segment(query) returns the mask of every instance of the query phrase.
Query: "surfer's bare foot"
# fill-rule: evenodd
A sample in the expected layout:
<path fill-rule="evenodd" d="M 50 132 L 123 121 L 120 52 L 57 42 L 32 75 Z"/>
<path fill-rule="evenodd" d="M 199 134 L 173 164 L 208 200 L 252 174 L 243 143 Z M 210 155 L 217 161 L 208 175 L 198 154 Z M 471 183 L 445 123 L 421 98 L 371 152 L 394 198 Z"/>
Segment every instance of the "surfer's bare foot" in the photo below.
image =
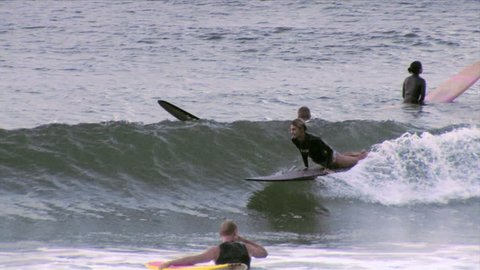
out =
<path fill-rule="evenodd" d="M 335 173 L 335 171 L 327 168 L 324 168 L 324 171 L 329 174 L 331 173 Z"/>
<path fill-rule="evenodd" d="M 363 159 L 366 158 L 369 152 L 365 150 L 362 150 L 359 155 L 359 159 Z"/>

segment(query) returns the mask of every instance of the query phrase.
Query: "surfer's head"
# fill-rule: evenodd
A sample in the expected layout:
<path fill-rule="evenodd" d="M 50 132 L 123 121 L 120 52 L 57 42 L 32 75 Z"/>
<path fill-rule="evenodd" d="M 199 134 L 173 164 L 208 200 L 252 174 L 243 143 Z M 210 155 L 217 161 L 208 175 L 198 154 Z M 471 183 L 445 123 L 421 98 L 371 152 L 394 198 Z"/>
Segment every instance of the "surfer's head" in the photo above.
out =
<path fill-rule="evenodd" d="M 309 108 L 305 106 L 303 106 L 298 109 L 298 118 L 302 119 L 302 120 L 306 121 L 310 120 L 311 116 Z"/>
<path fill-rule="evenodd" d="M 237 225 L 231 220 L 226 220 L 221 224 L 220 229 L 220 236 L 225 237 L 231 236 L 235 236 L 237 233 Z"/>
<path fill-rule="evenodd" d="M 409 69 L 408 67 L 408 72 L 414 74 L 418 74 L 422 73 L 423 69 L 422 70 L 422 65 L 420 61 L 415 61 L 411 63 Z"/>
<path fill-rule="evenodd" d="M 305 132 L 307 128 L 305 123 L 302 119 L 298 118 L 291 122 L 290 128 L 290 132 L 292 136 L 292 139 L 298 139 L 303 140 L 304 136 L 305 136 Z"/>
<path fill-rule="evenodd" d="M 305 131 L 307 130 L 307 128 L 304 120 L 303 120 L 299 118 L 298 118 L 296 119 L 295 119 L 291 122 L 291 126 L 293 126 L 297 128 L 302 129 Z"/>

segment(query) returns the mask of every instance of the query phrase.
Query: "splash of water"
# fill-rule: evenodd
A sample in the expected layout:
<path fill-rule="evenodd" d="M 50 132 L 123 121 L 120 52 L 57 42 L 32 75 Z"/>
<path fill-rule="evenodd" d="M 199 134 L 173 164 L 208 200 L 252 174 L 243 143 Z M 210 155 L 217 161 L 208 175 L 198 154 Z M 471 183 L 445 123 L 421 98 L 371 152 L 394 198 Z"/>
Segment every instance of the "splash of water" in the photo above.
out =
<path fill-rule="evenodd" d="M 327 187 L 329 196 L 359 198 L 366 201 L 388 205 L 400 205 L 420 203 L 447 203 L 453 200 L 461 200 L 480 197 L 480 127 L 466 127 L 457 129 L 441 134 L 434 134 L 427 132 L 421 134 L 407 133 L 396 139 L 386 141 L 373 147 L 368 157 L 348 172 L 336 175 L 326 180 Z"/>

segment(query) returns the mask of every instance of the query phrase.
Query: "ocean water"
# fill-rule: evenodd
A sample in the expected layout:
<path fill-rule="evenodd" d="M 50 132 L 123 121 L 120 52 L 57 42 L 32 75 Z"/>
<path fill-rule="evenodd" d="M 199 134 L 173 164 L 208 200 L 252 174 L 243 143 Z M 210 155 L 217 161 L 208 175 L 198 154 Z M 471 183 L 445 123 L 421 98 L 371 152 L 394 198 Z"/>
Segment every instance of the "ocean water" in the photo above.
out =
<path fill-rule="evenodd" d="M 421 60 L 428 92 L 466 66 L 480 59 L 480 4 L 479 0 L 441 1 L 344 1 L 0 1 L 0 269 L 143 269 L 146 261 L 170 259 L 198 252 L 219 243 L 218 226 L 226 217 L 236 221 L 242 235 L 264 245 L 270 253 L 266 259 L 253 259 L 252 269 L 480 269 L 480 87 L 478 82 L 452 103 L 411 106 L 401 104 L 401 86 L 411 61 Z M 320 136 L 338 151 L 369 150 L 371 154 L 351 170 L 304 182 L 274 183 L 246 182 L 244 177 L 276 173 L 302 168 L 301 156 L 290 141 L 288 127 L 299 106 L 309 106 L 315 119 L 309 122 L 309 131 Z M 179 122 L 157 105 L 157 99 L 165 99 L 204 119 L 196 122 Z"/>

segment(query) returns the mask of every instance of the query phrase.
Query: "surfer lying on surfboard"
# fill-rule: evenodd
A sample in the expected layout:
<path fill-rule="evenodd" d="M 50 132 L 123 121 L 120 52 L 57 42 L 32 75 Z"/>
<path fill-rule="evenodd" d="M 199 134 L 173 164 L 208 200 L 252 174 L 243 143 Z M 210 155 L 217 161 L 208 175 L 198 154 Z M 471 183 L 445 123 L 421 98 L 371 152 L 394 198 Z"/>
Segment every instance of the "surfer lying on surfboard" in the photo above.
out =
<path fill-rule="evenodd" d="M 292 136 L 292 141 L 299 150 L 302 156 L 305 167 L 307 170 L 309 166 L 308 161 L 308 156 L 316 163 L 327 169 L 340 169 L 353 167 L 359 160 L 363 159 L 367 156 L 368 152 L 364 151 L 358 152 L 351 152 L 339 153 L 335 151 L 319 137 L 310 134 L 306 132 L 307 127 L 302 119 L 296 118 L 298 119 L 293 120 L 290 127 L 290 132 Z"/>
<path fill-rule="evenodd" d="M 242 263 L 250 267 L 251 257 L 260 258 L 265 258 L 268 254 L 264 247 L 254 242 L 241 237 L 238 233 L 237 225 L 232 220 L 225 220 L 220 227 L 220 235 L 222 239 L 222 243 L 218 246 L 211 247 L 202 253 L 195 255 L 189 256 L 166 262 L 159 266 L 159 270 L 173 265 L 192 265 L 198 263 L 208 262 L 214 260 L 215 264 L 236 263 Z"/>

